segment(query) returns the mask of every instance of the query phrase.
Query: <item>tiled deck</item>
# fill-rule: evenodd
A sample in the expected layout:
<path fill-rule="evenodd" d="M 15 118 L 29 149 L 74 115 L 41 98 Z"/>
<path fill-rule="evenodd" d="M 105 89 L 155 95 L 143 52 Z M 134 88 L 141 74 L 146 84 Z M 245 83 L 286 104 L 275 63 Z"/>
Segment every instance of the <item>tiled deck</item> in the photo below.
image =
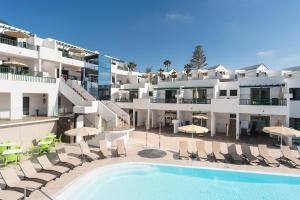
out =
<path fill-rule="evenodd" d="M 155 133 L 148 133 L 147 148 L 146 145 L 146 136 L 145 132 L 139 131 L 134 131 L 130 137 L 129 144 L 126 145 L 127 151 L 127 157 L 104 159 L 95 161 L 91 163 L 86 163 L 82 166 L 77 168 L 69 173 L 64 175 L 60 178 L 47 184 L 42 190 L 53 197 L 59 192 L 63 191 L 64 187 L 69 184 L 81 175 L 89 172 L 94 169 L 107 165 L 125 162 L 144 162 L 163 163 L 183 165 L 190 166 L 209 167 L 213 168 L 230 169 L 276 173 L 282 173 L 296 175 L 300 175 L 300 169 L 290 168 L 284 165 L 277 168 L 272 168 L 263 166 L 238 165 L 226 163 L 218 163 L 206 161 L 186 160 L 178 160 L 178 142 L 181 140 L 185 140 L 189 142 L 189 151 L 195 151 L 195 139 L 188 137 L 173 135 L 161 135 L 161 148 L 166 154 L 161 157 L 156 155 L 151 151 L 148 153 L 141 150 L 150 149 L 158 149 L 159 139 L 159 135 Z M 62 144 L 66 148 L 68 152 L 72 152 L 72 154 L 81 154 L 78 145 Z M 47 199 L 36 190 L 28 199 L 32 199 L 36 200 L 41 199 Z M 270 149 L 270 154 L 277 158 L 281 156 L 279 149 L 272 148 L 274 149 Z M 211 148 L 210 143 L 206 143 L 206 150 L 211 153 Z M 256 147 L 252 147 L 253 152 L 256 156 L 258 152 Z M 223 154 L 227 152 L 225 145 L 222 145 Z M 56 158 L 54 154 L 50 155 L 50 156 L 55 163 Z M 294 156 L 299 156 L 298 152 L 294 151 Z M 205 140 L 209 139 L 203 138 Z M 240 149 L 238 149 L 239 153 Z"/>

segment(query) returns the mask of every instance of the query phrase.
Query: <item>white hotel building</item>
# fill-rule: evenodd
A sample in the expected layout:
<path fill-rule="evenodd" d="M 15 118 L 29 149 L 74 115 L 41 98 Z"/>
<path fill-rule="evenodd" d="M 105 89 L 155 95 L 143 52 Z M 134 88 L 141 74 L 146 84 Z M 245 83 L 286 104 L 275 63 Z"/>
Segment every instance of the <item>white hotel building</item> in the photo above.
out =
<path fill-rule="evenodd" d="M 60 134 L 72 127 L 91 126 L 98 128 L 105 132 L 113 129 L 128 127 L 129 122 L 134 127 L 147 125 L 152 128 L 156 128 L 161 125 L 169 128 L 176 134 L 178 125 L 195 123 L 205 126 L 209 129 L 211 135 L 221 134 L 238 139 L 244 137 L 258 137 L 262 127 L 280 124 L 300 129 L 300 67 L 291 68 L 280 71 L 273 71 L 263 64 L 242 68 L 238 70 L 231 70 L 222 65 L 218 65 L 197 71 L 193 71 L 188 77 L 182 72 L 171 71 L 158 74 L 147 74 L 129 71 L 124 61 L 54 39 L 49 38 L 43 39 L 32 33 L 9 25 L 4 23 L 0 23 L 0 141 L 7 139 L 20 141 L 24 146 L 31 146 L 32 140 L 52 132 Z M 204 116 L 202 120 L 194 118 L 195 115 Z M 286 138 L 286 142 L 291 143 L 290 139 Z"/>

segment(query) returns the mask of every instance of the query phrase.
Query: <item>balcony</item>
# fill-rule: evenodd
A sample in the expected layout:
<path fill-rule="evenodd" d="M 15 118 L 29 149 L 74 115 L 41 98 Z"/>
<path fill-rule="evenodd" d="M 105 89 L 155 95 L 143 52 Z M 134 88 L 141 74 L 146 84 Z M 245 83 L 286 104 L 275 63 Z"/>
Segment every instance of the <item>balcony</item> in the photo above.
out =
<path fill-rule="evenodd" d="M 183 100 L 179 103 L 186 104 L 211 104 L 211 99 L 181 99 Z"/>
<path fill-rule="evenodd" d="M 15 40 L 10 39 L 2 37 L 0 37 L 0 43 L 6 44 L 8 45 L 15 46 L 28 49 L 33 50 L 37 50 L 37 47 L 26 42 L 19 42 Z"/>
<path fill-rule="evenodd" d="M 14 69 L 7 67 L 0 67 L 0 79 L 5 80 L 21 81 L 34 82 L 54 83 L 56 83 L 56 79 L 51 77 L 43 77 L 43 76 L 42 72 L 33 71 L 27 70 L 22 70 L 18 71 Z"/>
<path fill-rule="evenodd" d="M 240 99 L 240 105 L 262 105 L 279 106 L 286 106 L 287 104 L 287 100 L 285 99 L 271 98 L 273 99 Z"/>

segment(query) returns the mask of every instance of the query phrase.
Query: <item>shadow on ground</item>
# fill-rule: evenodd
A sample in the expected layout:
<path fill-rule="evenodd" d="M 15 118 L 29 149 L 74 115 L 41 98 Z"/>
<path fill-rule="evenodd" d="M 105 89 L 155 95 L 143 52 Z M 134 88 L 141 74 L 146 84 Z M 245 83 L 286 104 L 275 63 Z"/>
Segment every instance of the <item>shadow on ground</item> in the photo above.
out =
<path fill-rule="evenodd" d="M 166 156 L 167 155 L 165 151 L 154 149 L 146 149 L 139 151 L 138 154 L 140 157 L 149 158 L 161 158 Z"/>

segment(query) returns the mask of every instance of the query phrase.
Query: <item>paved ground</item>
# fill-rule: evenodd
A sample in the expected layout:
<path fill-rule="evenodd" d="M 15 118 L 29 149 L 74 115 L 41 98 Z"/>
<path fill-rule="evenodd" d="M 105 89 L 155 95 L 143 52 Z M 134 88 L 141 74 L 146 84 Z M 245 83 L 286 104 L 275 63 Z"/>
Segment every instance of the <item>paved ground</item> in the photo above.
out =
<path fill-rule="evenodd" d="M 185 140 L 189 142 L 189 151 L 195 151 L 195 141 L 200 138 L 195 138 L 173 135 L 162 135 L 160 136 L 156 133 L 148 132 L 147 143 L 146 147 L 146 134 L 142 131 L 134 131 L 130 136 L 129 142 L 126 146 L 127 150 L 127 157 L 103 159 L 104 160 L 98 160 L 91 163 L 86 163 L 82 166 L 77 168 L 66 174 L 56 180 L 49 183 L 42 190 L 52 197 L 53 197 L 68 184 L 69 184 L 81 175 L 90 171 L 93 169 L 112 164 L 127 162 L 143 162 L 166 163 L 191 166 L 210 167 L 214 168 L 243 170 L 291 174 L 300 175 L 300 169 L 294 169 L 284 165 L 274 168 L 263 166 L 238 165 L 227 163 L 217 163 L 208 161 L 186 160 L 178 160 L 178 142 L 181 140 Z M 78 145 L 63 144 L 67 151 L 67 152 L 71 152 L 70 155 L 79 155 L 80 153 Z M 28 199 L 32 199 L 36 200 L 41 199 L 47 199 L 36 190 Z M 273 157 L 277 158 L 281 156 L 279 149 L 271 148 L 270 153 Z M 206 146 L 207 152 L 211 152 L 211 144 L 210 142 L 211 138 L 203 138 L 207 141 Z M 55 154 L 48 155 L 54 163 L 57 160 Z M 251 147 L 254 155 L 258 155 L 258 151 L 256 147 Z M 222 146 L 222 152 L 227 153 L 225 142 Z M 294 156 L 299 157 L 298 152 L 293 151 Z M 160 137 L 160 151 L 158 151 L 159 147 L 159 137 Z M 238 144 L 238 152 L 240 152 L 240 147 Z M 18 167 L 16 167 L 17 171 Z"/>

